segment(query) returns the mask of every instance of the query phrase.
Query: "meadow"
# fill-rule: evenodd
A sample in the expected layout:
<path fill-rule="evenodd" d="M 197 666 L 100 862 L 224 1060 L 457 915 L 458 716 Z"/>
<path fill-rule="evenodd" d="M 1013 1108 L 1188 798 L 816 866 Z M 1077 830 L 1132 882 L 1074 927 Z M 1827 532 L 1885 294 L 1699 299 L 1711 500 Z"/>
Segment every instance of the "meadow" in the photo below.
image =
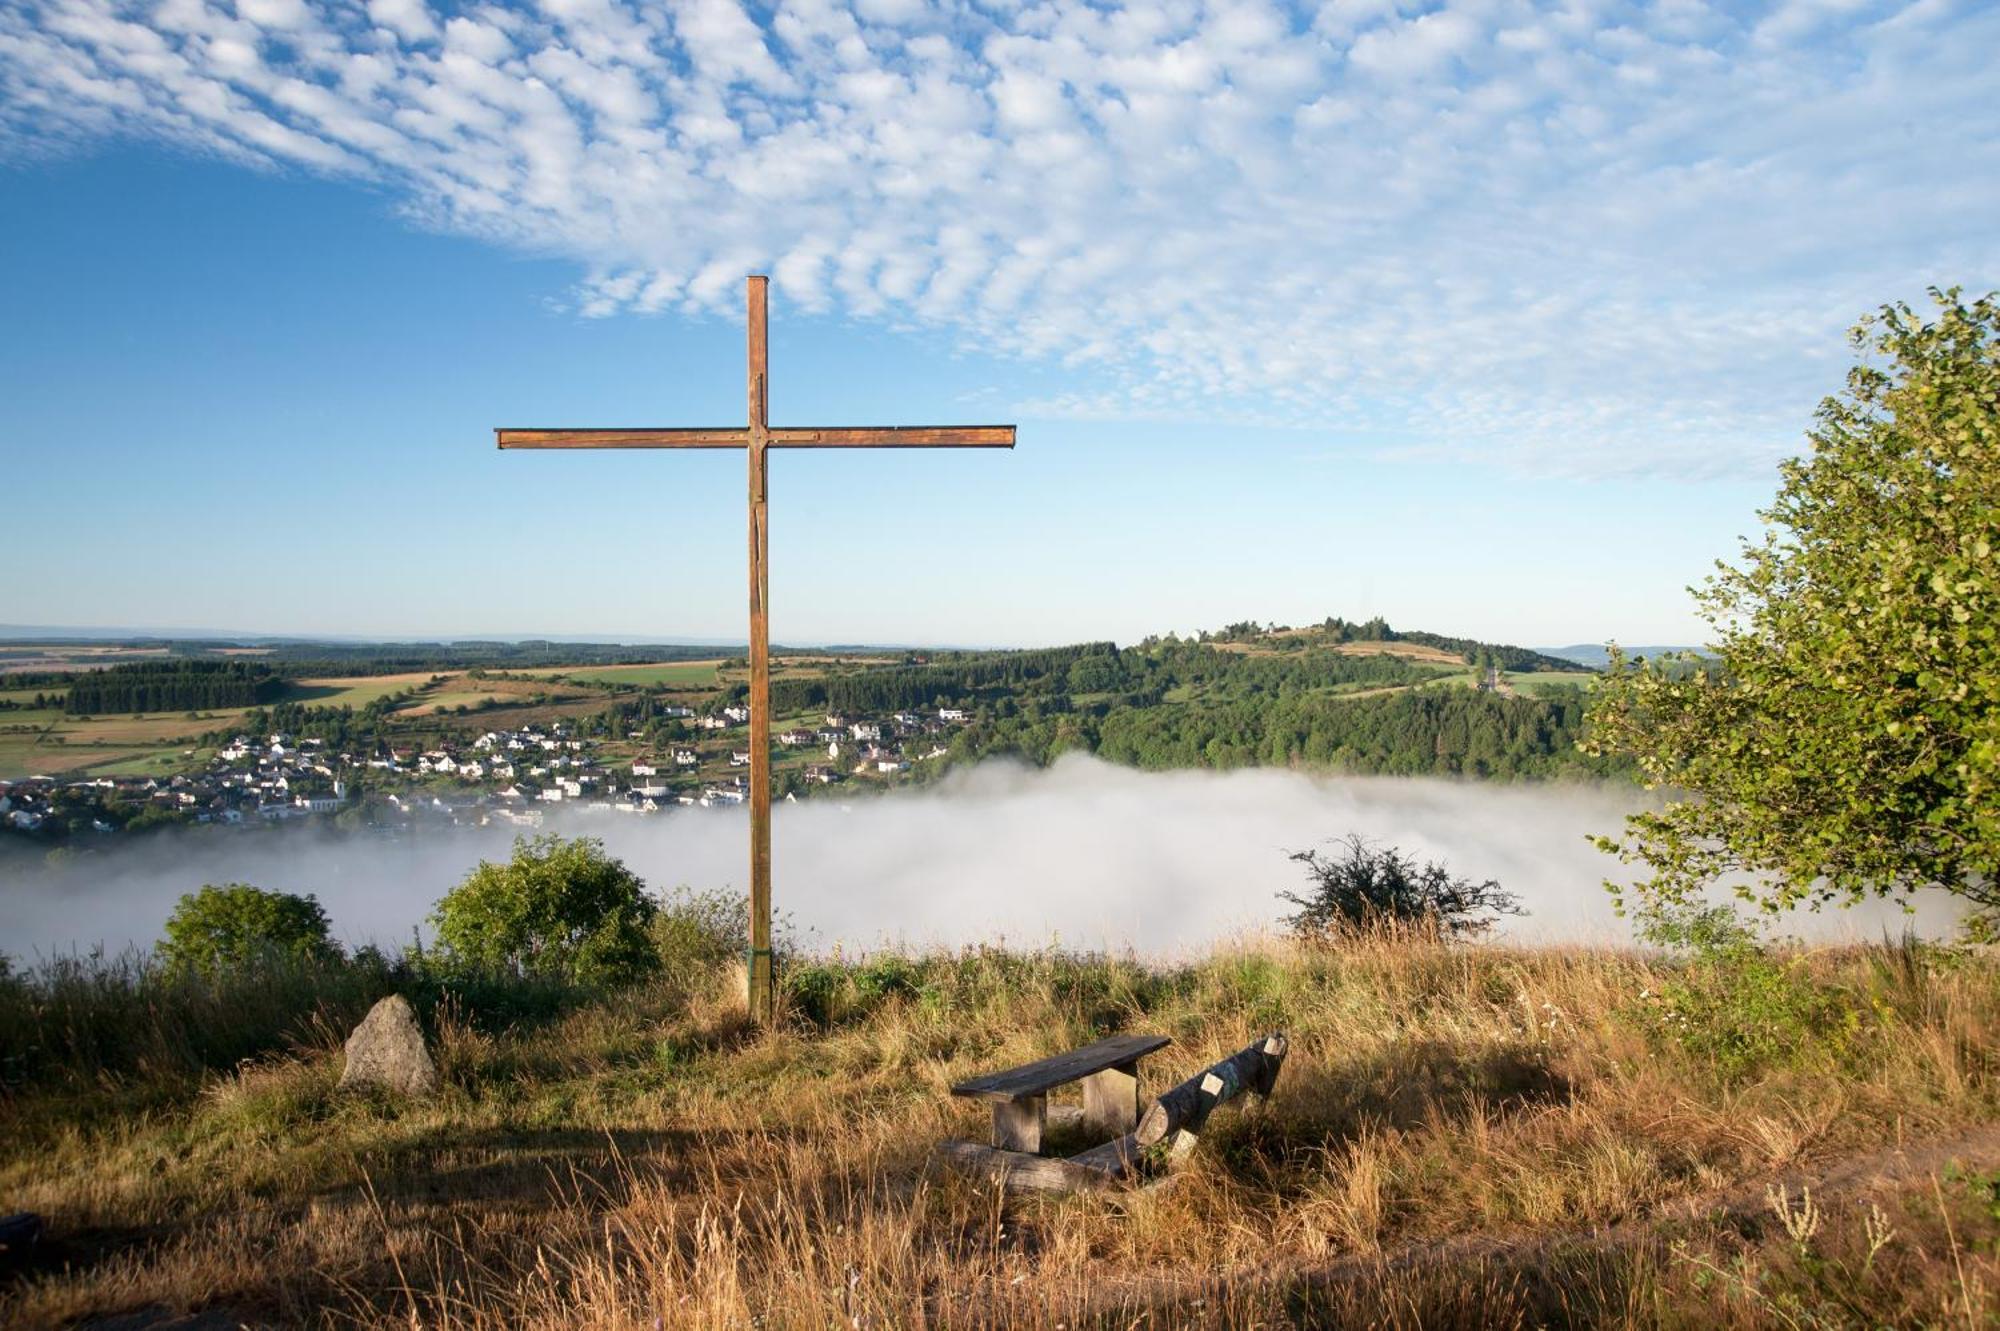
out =
<path fill-rule="evenodd" d="M 526 677 L 545 679 L 561 677 L 578 681 L 638 688 L 661 687 L 711 687 L 717 682 L 721 660 L 706 661 L 679 661 L 596 667 L 576 667 L 554 670 L 511 672 Z"/>
<path fill-rule="evenodd" d="M 1668 957 L 1625 950 L 1456 946 L 1407 935 L 1322 946 L 1253 938 L 1185 963 L 1001 949 L 793 961 L 774 1029 L 746 1025 L 733 966 L 673 965 L 660 980 L 614 994 L 426 988 L 378 959 L 314 973 L 268 971 L 211 985 L 101 964 L 0 982 L 8 1132 L 0 1137 L 0 1197 L 49 1217 L 49 1244 L 0 1286 L 0 1324 L 34 1328 L 145 1308 L 161 1318 L 206 1310 L 217 1325 L 641 1327 L 1297 1326 L 1990 1327 L 2000 1286 L 2000 957 L 1978 948 L 1899 944 Z M 1222 1110 L 1183 1169 L 1151 1189 L 1087 1196 L 1011 1195 L 939 1168 L 930 1151 L 944 1137 L 984 1138 L 981 1109 L 946 1094 L 953 1081 L 1117 1031 L 1162 1032 L 1176 1041 L 1148 1063 L 1149 1094 L 1273 1028 L 1290 1032 L 1293 1051 L 1271 1100 Z M 432 1032 L 445 1089 L 428 1102 L 337 1092 L 341 1037 L 376 994 L 412 991 Z"/>

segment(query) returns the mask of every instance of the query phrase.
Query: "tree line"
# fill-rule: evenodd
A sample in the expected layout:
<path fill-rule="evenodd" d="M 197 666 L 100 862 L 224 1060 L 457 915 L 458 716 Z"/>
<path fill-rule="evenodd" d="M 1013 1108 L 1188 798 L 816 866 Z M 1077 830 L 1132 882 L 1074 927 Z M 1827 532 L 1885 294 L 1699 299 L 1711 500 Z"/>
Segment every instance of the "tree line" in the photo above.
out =
<path fill-rule="evenodd" d="M 252 706 L 272 701 L 284 692 L 286 684 L 262 663 L 190 659 L 165 663 L 151 662 L 122 665 L 76 674 L 65 698 L 65 710 L 73 715 L 198 710 Z"/>
<path fill-rule="evenodd" d="M 947 752 L 952 763 L 1006 755 L 1042 766 L 1073 750 L 1146 770 L 1295 766 L 1357 774 L 1528 779 L 1621 774 L 1628 766 L 1614 759 L 1588 757 L 1576 749 L 1584 730 L 1586 695 L 1581 688 L 1557 688 L 1544 697 L 1510 697 L 1459 688 L 1437 688 L 1361 698 L 1306 694 L 1134 705 L 1111 703 L 1075 708 L 1067 698 L 1051 702 L 1007 700 L 954 735 Z"/>

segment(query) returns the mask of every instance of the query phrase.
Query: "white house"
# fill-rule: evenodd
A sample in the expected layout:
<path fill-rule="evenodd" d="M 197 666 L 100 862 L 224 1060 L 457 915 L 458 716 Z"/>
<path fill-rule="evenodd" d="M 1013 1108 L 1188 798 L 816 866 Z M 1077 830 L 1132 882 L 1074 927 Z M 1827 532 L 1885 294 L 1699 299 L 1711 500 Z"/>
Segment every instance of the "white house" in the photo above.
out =
<path fill-rule="evenodd" d="M 693 767 L 698 765 L 700 760 L 698 754 L 691 750 L 676 750 L 673 756 L 676 767 Z"/>
<path fill-rule="evenodd" d="M 962 722 L 968 720 L 968 713 L 962 708 L 940 708 L 938 715 L 941 720 L 952 722 Z"/>
<path fill-rule="evenodd" d="M 860 721 L 852 724 L 849 731 L 856 742 L 870 742 L 879 741 L 882 737 L 882 728 L 879 722 Z"/>
<path fill-rule="evenodd" d="M 730 755 L 730 765 L 739 767 L 749 765 L 752 754 L 747 751 L 732 751 Z"/>
<path fill-rule="evenodd" d="M 663 769 L 656 759 L 644 758 L 646 759 L 635 759 L 631 767 L 634 776 L 651 776 L 656 775 Z"/>
<path fill-rule="evenodd" d="M 746 723 L 749 718 L 749 712 L 747 708 L 741 705 L 731 705 L 723 708 L 723 716 L 733 723 Z"/>

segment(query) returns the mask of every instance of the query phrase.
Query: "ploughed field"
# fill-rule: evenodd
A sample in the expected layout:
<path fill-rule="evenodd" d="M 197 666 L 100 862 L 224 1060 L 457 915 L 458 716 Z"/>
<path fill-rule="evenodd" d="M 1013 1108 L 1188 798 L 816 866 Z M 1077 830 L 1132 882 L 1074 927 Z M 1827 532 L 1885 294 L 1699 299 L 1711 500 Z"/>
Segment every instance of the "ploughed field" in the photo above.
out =
<path fill-rule="evenodd" d="M 0 1325 L 51 1327 L 141 1310 L 158 1321 L 206 1310 L 217 1324 L 601 1327 L 1293 1326 L 1984 1327 L 2000 1304 L 2000 959 L 1990 950 L 1883 945 L 1674 961 L 1614 950 L 1453 947 L 1406 938 L 1320 948 L 1256 941 L 1185 964 L 997 951 L 789 964 L 783 1021 L 770 1033 L 745 1027 L 733 971 L 676 964 L 648 987 L 597 997 L 490 986 L 444 998 L 418 992 L 445 1086 L 428 1102 L 338 1093 L 341 1037 L 394 976 L 374 963 L 236 979 L 217 989 L 126 970 L 0 980 L 1 1207 L 45 1214 L 49 1241 L 0 1277 Z M 1173 1036 L 1145 1065 L 1147 1095 L 1276 1028 L 1292 1047 L 1272 1100 L 1231 1102 L 1170 1182 L 1141 1192 L 1013 1196 L 938 1168 L 933 1143 L 986 1136 L 983 1106 L 947 1095 L 953 1082 L 1121 1031 Z"/>

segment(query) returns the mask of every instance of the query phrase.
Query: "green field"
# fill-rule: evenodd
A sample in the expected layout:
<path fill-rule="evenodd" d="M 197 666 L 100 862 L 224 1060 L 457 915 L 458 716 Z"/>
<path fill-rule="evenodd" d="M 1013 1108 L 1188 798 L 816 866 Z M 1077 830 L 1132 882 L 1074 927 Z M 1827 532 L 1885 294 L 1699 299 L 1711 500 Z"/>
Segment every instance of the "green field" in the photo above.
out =
<path fill-rule="evenodd" d="M 90 774 L 152 774 L 180 770 L 185 743 L 139 744 L 60 744 L 38 743 L 35 734 L 0 732 L 0 780 L 37 775 Z"/>
<path fill-rule="evenodd" d="M 10 702 L 18 704 L 23 708 L 29 707 L 39 693 L 45 700 L 51 696 L 60 697 L 66 692 L 61 686 L 47 686 L 39 689 L 0 689 L 0 702 Z"/>
<path fill-rule="evenodd" d="M 387 675 L 301 679 L 294 683 L 285 696 L 284 701 L 305 703 L 315 706 L 347 706 L 359 709 L 376 700 L 401 691 L 420 687 L 439 672 L 410 672 Z"/>
<path fill-rule="evenodd" d="M 1559 687 L 1585 687 L 1598 676 L 1592 671 L 1548 671 L 1527 673 L 1509 673 L 1506 678 L 1516 691 L 1529 695 L 1538 695 Z"/>
<path fill-rule="evenodd" d="M 643 663 L 628 665 L 513 672 L 524 677 L 547 679 L 559 676 L 585 682 L 594 682 L 641 687 L 667 686 L 674 687 L 709 687 L 717 683 L 719 660 L 688 662 Z"/>

